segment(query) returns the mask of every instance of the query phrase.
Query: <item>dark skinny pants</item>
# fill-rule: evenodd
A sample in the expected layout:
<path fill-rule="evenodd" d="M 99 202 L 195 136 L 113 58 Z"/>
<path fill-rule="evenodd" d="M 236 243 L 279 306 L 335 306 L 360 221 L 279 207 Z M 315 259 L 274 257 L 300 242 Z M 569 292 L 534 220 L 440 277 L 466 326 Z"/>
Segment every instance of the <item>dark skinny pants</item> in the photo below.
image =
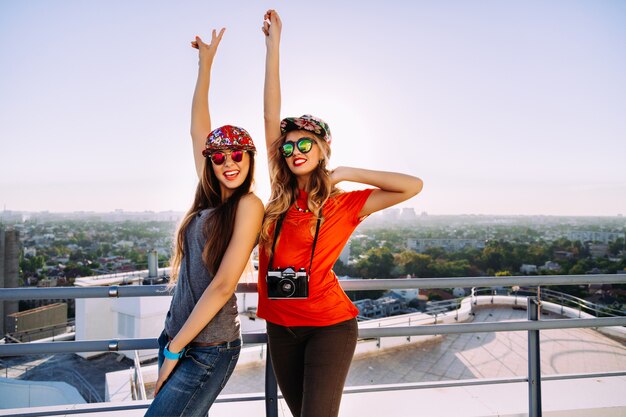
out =
<path fill-rule="evenodd" d="M 269 350 L 279 387 L 294 417 L 337 417 L 344 385 L 355 349 L 358 333 L 357 319 L 350 320 L 329 326 L 316 327 L 308 326 L 286 327 L 267 322 L 267 330 L 269 342 Z"/>

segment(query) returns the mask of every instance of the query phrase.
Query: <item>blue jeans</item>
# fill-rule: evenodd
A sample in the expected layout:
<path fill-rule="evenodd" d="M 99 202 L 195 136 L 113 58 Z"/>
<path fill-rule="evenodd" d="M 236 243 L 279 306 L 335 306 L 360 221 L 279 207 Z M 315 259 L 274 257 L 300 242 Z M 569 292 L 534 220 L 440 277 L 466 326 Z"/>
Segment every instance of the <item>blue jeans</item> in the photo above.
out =
<path fill-rule="evenodd" d="M 230 377 L 238 360 L 241 347 L 241 339 L 235 341 L 221 344 L 216 346 L 204 347 L 189 346 L 171 374 L 151 404 L 144 416 L 207 416 L 208 411 Z M 158 339 L 159 345 L 158 363 L 160 367 L 164 360 L 163 350 L 169 339 L 164 331 Z"/>

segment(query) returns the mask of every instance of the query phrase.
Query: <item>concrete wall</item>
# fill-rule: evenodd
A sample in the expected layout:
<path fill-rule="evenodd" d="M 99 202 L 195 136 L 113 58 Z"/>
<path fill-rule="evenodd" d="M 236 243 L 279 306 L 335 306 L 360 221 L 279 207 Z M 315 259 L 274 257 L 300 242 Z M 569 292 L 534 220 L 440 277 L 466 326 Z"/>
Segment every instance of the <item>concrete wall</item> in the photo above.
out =
<path fill-rule="evenodd" d="M 52 326 L 67 323 L 67 318 L 68 306 L 64 303 L 56 303 L 45 306 L 12 314 L 7 316 L 7 332 L 14 333 L 18 332 L 20 333 L 32 330 L 43 329 Z M 42 331 L 32 335 L 37 339 L 52 336 L 54 331 L 51 329 L 48 331 Z M 26 339 L 21 341 L 31 341 L 28 337 Z M 64 327 L 62 331 L 57 333 L 66 332 Z"/>

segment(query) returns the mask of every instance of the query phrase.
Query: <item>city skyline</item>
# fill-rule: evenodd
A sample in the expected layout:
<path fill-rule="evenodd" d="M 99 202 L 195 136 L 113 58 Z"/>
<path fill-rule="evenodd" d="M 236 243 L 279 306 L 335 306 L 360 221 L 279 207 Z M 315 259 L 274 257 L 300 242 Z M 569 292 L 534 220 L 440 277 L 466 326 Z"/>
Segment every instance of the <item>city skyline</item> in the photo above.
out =
<path fill-rule="evenodd" d="M 403 172 L 423 178 L 424 192 L 401 206 L 432 214 L 611 216 L 623 214 L 626 206 L 626 172 L 619 163 L 626 152 L 624 109 L 626 105 L 625 3 L 606 1 L 502 2 L 393 2 L 383 6 L 373 1 L 300 3 L 245 1 L 226 3 L 192 1 L 185 8 L 166 2 L 53 3 L 8 1 L 0 3 L 0 113 L 0 209 L 35 212 L 187 211 L 196 183 L 189 137 L 189 114 L 197 68 L 197 52 L 188 46 L 194 35 L 209 38 L 211 28 L 227 28 L 213 67 L 210 98 L 213 126 L 236 124 L 248 129 L 257 143 L 257 192 L 265 202 L 270 194 L 263 143 L 262 94 L 265 48 L 261 27 L 264 10 L 276 7 L 284 21 L 281 47 L 282 117 L 312 112 L 329 122 L 334 136 L 331 166 L 348 165 Z M 361 186 L 341 183 L 345 190 Z"/>

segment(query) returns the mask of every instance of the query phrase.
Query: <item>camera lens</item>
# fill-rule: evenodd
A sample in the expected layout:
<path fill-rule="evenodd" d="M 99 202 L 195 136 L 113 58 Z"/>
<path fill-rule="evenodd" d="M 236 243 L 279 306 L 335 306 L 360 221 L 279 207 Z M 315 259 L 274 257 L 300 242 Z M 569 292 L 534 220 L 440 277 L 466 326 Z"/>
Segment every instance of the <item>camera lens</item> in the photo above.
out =
<path fill-rule="evenodd" d="M 288 297 L 292 296 L 294 294 L 295 290 L 295 284 L 292 280 L 288 279 L 284 279 L 280 281 L 279 286 L 278 286 L 283 296 Z"/>

